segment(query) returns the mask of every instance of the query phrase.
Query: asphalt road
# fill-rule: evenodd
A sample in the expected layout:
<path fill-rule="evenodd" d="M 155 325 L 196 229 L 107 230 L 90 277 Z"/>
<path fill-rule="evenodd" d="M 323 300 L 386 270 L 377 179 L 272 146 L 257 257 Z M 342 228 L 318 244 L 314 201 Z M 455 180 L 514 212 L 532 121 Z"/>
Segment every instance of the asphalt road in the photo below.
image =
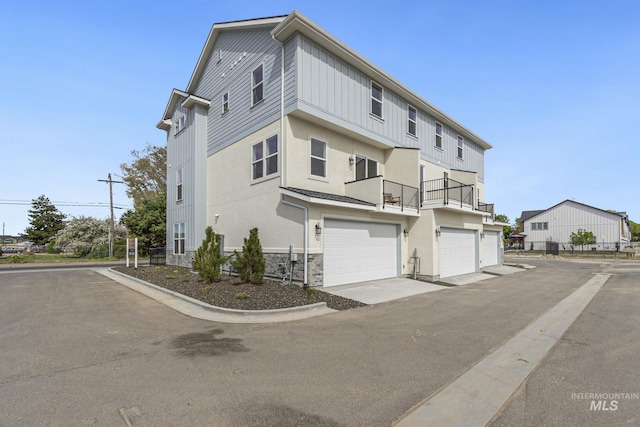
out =
<path fill-rule="evenodd" d="M 526 259 L 538 269 L 322 317 L 277 324 L 223 324 L 194 319 L 178 313 L 91 270 L 0 271 L 0 426 L 132 425 L 137 426 L 389 426 L 479 362 L 598 273 L 614 274 L 593 300 L 491 422 L 495 425 L 640 425 L 640 399 L 618 400 L 616 410 L 590 409 L 591 401 L 584 393 L 640 393 L 639 338 L 640 310 L 640 262 L 614 261 L 571 262 L 556 260 Z"/>

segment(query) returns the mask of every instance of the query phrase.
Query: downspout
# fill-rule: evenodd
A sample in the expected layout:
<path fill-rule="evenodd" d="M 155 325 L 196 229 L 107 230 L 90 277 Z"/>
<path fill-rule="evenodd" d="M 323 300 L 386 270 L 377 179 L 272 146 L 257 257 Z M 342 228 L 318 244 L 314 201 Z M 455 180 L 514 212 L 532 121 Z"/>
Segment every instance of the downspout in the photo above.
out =
<path fill-rule="evenodd" d="M 286 140 L 284 132 L 284 118 L 285 86 L 284 82 L 285 76 L 285 62 L 284 58 L 285 54 L 285 48 L 283 43 L 276 39 L 274 34 L 272 34 L 272 38 L 276 44 L 280 45 L 281 55 L 281 86 L 280 90 L 281 94 L 280 105 L 280 131 L 281 145 L 280 168 L 280 187 L 284 189 L 286 185 L 285 178 L 285 140 Z"/>
<path fill-rule="evenodd" d="M 281 150 L 280 187 L 282 188 L 286 188 L 285 175 L 285 144 L 284 114 L 285 92 L 285 86 L 284 82 L 285 78 L 285 47 L 283 43 L 276 39 L 275 35 L 272 33 L 272 40 L 281 47 L 281 82 L 280 119 Z M 303 286 L 308 287 L 308 223 L 308 208 L 305 206 L 285 200 L 284 193 L 281 197 L 281 202 L 286 205 L 304 210 L 304 218 L 303 251 Z"/>

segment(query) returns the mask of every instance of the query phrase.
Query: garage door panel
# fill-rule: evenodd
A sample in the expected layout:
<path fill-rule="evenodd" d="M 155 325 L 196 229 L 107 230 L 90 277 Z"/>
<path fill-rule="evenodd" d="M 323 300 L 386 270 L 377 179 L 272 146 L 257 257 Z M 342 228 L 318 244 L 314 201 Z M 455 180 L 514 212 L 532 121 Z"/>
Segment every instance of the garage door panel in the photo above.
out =
<path fill-rule="evenodd" d="M 499 250 L 499 239 L 500 233 L 492 231 L 486 231 L 484 240 L 483 245 L 483 266 L 487 266 L 496 265 L 499 263 L 499 258 L 498 254 Z"/>
<path fill-rule="evenodd" d="M 472 273 L 476 271 L 477 248 L 476 237 L 476 232 L 472 230 L 441 228 L 440 243 L 440 277 L 448 277 L 463 274 Z"/>
<path fill-rule="evenodd" d="M 325 286 L 333 286 L 337 285 L 397 276 L 398 254 L 398 233 L 396 224 L 388 224 L 326 219 L 324 230 L 323 282 Z"/>

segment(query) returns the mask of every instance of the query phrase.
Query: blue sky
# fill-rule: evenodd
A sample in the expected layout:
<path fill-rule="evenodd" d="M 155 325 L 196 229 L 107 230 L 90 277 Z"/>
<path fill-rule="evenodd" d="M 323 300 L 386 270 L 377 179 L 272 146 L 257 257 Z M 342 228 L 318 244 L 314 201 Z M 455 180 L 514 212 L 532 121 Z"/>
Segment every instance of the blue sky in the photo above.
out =
<path fill-rule="evenodd" d="M 0 189 L 0 222 L 4 222 L 6 234 L 20 234 L 28 225 L 29 202 L 44 193 L 64 214 L 108 218 L 109 185 L 96 181 L 121 172 L 119 164 L 131 161 L 130 151 L 165 143 L 165 133 L 156 128 L 173 88 L 185 88 L 213 23 L 286 14 L 295 8 L 495 147 L 485 153 L 485 198 L 513 222 L 522 210 L 545 209 L 569 198 L 599 208 L 627 211 L 633 221 L 640 222 L 640 199 L 637 195 L 637 169 L 640 158 L 640 2 L 633 0 L 581 1 L 328 1 L 163 1 L 37 1 L 5 2 L 0 11 L 0 108 L 4 132 L 0 133 L 1 182 Z M 122 184 L 114 184 L 114 203 L 131 207 Z M 104 207 L 65 206 L 99 203 Z M 14 201 L 28 201 L 27 205 L 16 205 Z"/>

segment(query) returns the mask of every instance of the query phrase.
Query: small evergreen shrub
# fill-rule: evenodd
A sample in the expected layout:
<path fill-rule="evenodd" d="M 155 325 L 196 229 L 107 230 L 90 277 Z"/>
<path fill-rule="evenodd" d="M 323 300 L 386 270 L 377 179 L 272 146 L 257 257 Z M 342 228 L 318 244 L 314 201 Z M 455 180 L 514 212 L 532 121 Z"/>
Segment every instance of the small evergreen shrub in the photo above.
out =
<path fill-rule="evenodd" d="M 222 236 L 214 232 L 212 227 L 208 226 L 205 231 L 206 234 L 201 246 L 197 250 L 194 256 L 194 269 L 199 273 L 201 278 L 206 282 L 211 283 L 220 279 L 221 272 L 221 268 L 229 258 L 221 254 L 221 246 Z"/>
<path fill-rule="evenodd" d="M 241 280 L 255 284 L 261 284 L 265 271 L 265 261 L 262 248 L 258 234 L 258 228 L 254 228 L 250 230 L 249 238 L 245 238 L 242 253 L 234 252 L 235 259 L 232 263 L 233 268 L 237 271 Z"/>

